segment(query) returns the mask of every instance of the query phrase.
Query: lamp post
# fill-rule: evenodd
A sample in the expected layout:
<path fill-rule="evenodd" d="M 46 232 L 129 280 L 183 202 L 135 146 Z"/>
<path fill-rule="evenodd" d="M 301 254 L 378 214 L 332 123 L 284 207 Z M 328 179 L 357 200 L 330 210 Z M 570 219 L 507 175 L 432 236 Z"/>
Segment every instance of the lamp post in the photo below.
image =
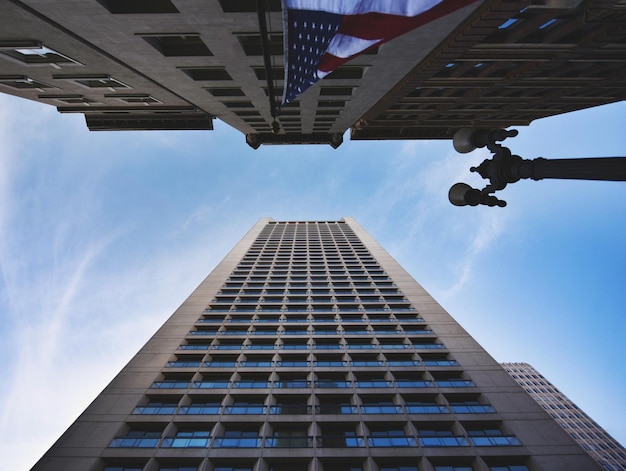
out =
<path fill-rule="evenodd" d="M 513 155 L 509 149 L 497 143 L 511 137 L 515 137 L 519 132 L 515 130 L 463 128 L 456 132 L 453 142 L 455 149 L 460 153 L 466 153 L 485 146 L 493 153 L 493 158 L 484 160 L 478 167 L 471 167 L 469 171 L 478 173 L 490 183 L 481 190 L 475 189 L 464 183 L 458 183 L 452 186 L 449 192 L 449 199 L 452 204 L 458 206 L 472 206 L 483 205 L 504 207 L 507 203 L 492 194 L 505 188 L 507 184 L 516 182 L 521 179 L 562 179 L 626 181 L 626 157 L 559 159 L 546 159 L 541 157 L 531 160 L 524 159 L 517 155 Z"/>

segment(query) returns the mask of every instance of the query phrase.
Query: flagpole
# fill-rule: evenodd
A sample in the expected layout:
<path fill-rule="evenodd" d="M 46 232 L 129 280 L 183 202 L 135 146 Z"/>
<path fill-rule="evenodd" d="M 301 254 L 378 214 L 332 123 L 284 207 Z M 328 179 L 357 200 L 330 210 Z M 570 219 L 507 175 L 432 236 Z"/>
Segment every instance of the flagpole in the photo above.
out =
<path fill-rule="evenodd" d="M 275 120 L 277 114 L 277 108 L 275 99 L 275 95 L 273 83 L 273 77 L 270 58 L 270 51 L 268 39 L 268 34 L 266 20 L 266 12 L 264 4 L 265 0 L 257 0 L 257 10 L 261 39 L 261 45 L 264 61 L 264 66 L 268 90 L 270 109 L 271 116 L 274 120 L 272 124 L 272 131 L 277 133 L 278 124 Z"/>

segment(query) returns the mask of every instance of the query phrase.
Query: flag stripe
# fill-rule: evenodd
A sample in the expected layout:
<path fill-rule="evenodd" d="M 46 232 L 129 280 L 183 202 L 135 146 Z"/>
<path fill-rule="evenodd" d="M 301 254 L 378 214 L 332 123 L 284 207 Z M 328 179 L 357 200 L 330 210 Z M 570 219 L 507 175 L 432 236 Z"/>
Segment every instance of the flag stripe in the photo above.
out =
<path fill-rule="evenodd" d="M 383 43 L 425 24 L 474 2 L 476 0 L 456 0 L 452 2 L 440 3 L 433 8 L 414 17 L 405 17 L 393 15 L 387 15 L 376 13 L 371 13 L 362 15 L 344 16 L 337 36 L 342 35 L 340 43 L 335 44 L 335 37 L 331 42 L 326 53 L 322 58 L 318 67 L 320 71 L 327 73 L 361 53 L 370 48 Z M 368 45 L 359 50 L 358 45 Z M 341 45 L 345 46 L 346 50 L 341 50 Z"/>
<path fill-rule="evenodd" d="M 477 0 L 352 0 L 348 1 L 332 0 L 282 0 L 283 10 L 285 46 L 285 85 L 283 99 L 283 105 L 287 104 L 321 78 L 327 75 L 341 65 L 367 50 L 384 43 L 416 28 L 475 2 Z"/>
<path fill-rule="evenodd" d="M 372 12 L 384 13 L 402 16 L 415 16 L 429 9 L 442 2 L 443 0 L 351 0 L 344 1 L 338 0 L 283 0 L 284 8 L 290 9 L 309 10 L 313 11 L 320 10 L 341 15 L 357 15 Z"/>
<path fill-rule="evenodd" d="M 375 39 L 371 40 L 343 34 L 338 34 L 333 37 L 328 47 L 327 53 L 342 58 L 348 58 L 358 54 L 380 42 L 382 39 Z"/>

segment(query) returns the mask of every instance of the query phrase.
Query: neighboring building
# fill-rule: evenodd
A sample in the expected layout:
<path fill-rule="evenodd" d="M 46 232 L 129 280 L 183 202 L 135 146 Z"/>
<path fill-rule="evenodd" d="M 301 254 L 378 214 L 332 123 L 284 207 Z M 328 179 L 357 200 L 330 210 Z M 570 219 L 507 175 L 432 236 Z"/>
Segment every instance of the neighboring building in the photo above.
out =
<path fill-rule="evenodd" d="M 353 218 L 336 221 L 310 222 L 278 222 L 264 218 L 256 224 L 34 467 L 35 471 L 418 471 L 600 471 L 599 467 L 518 384 L 491 358 Z"/>
<path fill-rule="evenodd" d="M 626 471 L 626 451 L 623 446 L 612 437 L 608 433 L 530 365 L 526 363 L 501 363 L 502 366 L 520 386 L 525 389 L 536 402 L 584 449 L 605 469 L 609 471 Z"/>
<path fill-rule="evenodd" d="M 211 129 L 215 117 L 243 132 L 253 148 L 265 143 L 327 143 L 340 146 L 345 131 L 351 129 L 351 139 L 449 139 L 458 127 L 526 125 L 535 119 L 625 99 L 626 14 L 622 0 L 480 0 L 379 47 L 339 68 L 279 113 L 280 133 L 274 134 L 269 130 L 272 122 L 255 0 L 66 0 L 0 0 L 0 91 L 56 106 L 61 113 L 83 113 L 90 130 Z M 276 96 L 283 93 L 282 21 L 279 0 L 266 0 L 270 33 L 269 43 Z"/>

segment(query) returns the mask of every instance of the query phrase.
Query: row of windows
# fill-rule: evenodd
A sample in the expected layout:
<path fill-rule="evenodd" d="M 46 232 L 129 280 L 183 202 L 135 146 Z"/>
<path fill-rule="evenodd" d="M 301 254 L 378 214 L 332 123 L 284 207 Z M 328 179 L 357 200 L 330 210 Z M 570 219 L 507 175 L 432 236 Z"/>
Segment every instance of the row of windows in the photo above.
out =
<path fill-rule="evenodd" d="M 225 351 L 297 351 L 320 350 L 396 350 L 401 351 L 413 349 L 420 350 L 441 350 L 446 349 L 446 345 L 425 339 L 421 342 L 414 340 L 410 343 L 379 343 L 375 344 L 371 343 L 338 343 L 340 342 L 329 343 L 319 340 L 315 344 L 301 343 L 286 343 L 276 344 L 272 341 L 271 343 L 254 343 L 250 344 L 234 343 L 211 344 L 205 343 L 188 342 L 179 346 L 179 350 L 204 350 Z"/>
<path fill-rule="evenodd" d="M 383 287 L 379 288 L 375 286 L 368 287 L 363 287 L 357 290 L 352 287 L 342 287 L 328 284 L 324 287 L 306 286 L 300 288 L 296 288 L 286 284 L 275 288 L 266 288 L 265 286 L 257 288 L 248 286 L 244 289 L 240 287 L 233 288 L 223 287 L 217 294 L 218 297 L 227 295 L 237 297 L 243 299 L 249 296 L 310 296 L 314 298 L 318 296 L 333 296 L 337 297 L 346 296 L 354 296 L 358 295 L 362 296 L 387 297 L 387 299 L 402 299 L 402 294 L 398 288 L 392 287 Z M 312 286 L 318 283 L 311 283 Z"/>
<path fill-rule="evenodd" d="M 190 335 L 216 335 L 221 336 L 238 335 L 321 335 L 370 336 L 374 335 L 383 336 L 389 335 L 393 336 L 400 335 L 432 335 L 433 331 L 424 326 L 411 324 L 387 325 L 376 324 L 372 325 L 352 325 L 346 324 L 326 326 L 305 325 L 292 327 L 283 325 L 276 327 L 264 327 L 257 323 L 252 330 L 246 325 L 237 326 L 232 324 L 227 327 L 213 327 L 205 326 L 207 320 L 216 320 L 221 323 L 222 319 L 203 318 L 196 323 L 200 325 Z M 251 323 L 251 319 L 238 319 L 245 323 Z M 335 321 L 325 318 L 324 323 L 332 323 Z M 306 318 L 300 318 L 302 323 L 311 321 Z"/>
<path fill-rule="evenodd" d="M 384 447 L 388 448 L 405 447 L 465 447 L 520 446 L 521 444 L 515 436 L 505 434 L 497 427 L 466 429 L 464 434 L 459 435 L 453 430 L 440 428 L 434 429 L 418 428 L 416 436 L 395 424 L 397 428 L 383 427 L 369 427 L 369 435 L 359 435 L 346 429 L 334 431 L 330 436 L 325 434 L 314 436 L 307 435 L 307 425 L 288 428 L 273 427 L 273 434 L 269 436 L 259 435 L 258 431 L 251 428 L 227 428 L 218 436 L 211 436 L 210 428 L 206 424 L 199 429 L 179 430 L 173 436 L 163 436 L 160 430 L 129 430 L 125 436 L 113 438 L 109 448 L 204 448 L 208 447 L 217 448 L 310 448 L 314 447 L 327 448 Z"/>
<path fill-rule="evenodd" d="M 513 436 L 473 438 L 457 437 L 430 437 L 424 438 L 404 437 L 312 437 L 303 436 L 282 438 L 240 437 L 235 438 L 225 437 L 201 437 L 166 437 L 161 440 L 157 438 L 116 438 L 110 443 L 110 448 L 204 448 L 208 447 L 221 448 L 313 448 L 314 439 L 318 448 L 361 448 L 366 446 L 371 447 L 397 448 L 408 447 L 466 447 L 471 445 L 479 447 L 494 446 L 518 446 L 522 444 Z"/>
<path fill-rule="evenodd" d="M 259 291 L 277 294 L 282 293 L 301 292 L 305 291 L 314 294 L 318 292 L 330 292 L 350 294 L 368 294 L 372 292 L 383 294 L 401 295 L 393 281 L 387 280 L 344 280 L 340 281 L 318 280 L 311 280 L 299 281 L 291 280 L 287 282 L 270 280 L 266 278 L 257 278 L 246 280 L 230 280 L 225 283 L 221 289 L 220 293 L 233 293 L 242 290 L 245 292 L 252 291 L 252 292 Z"/>
<path fill-rule="evenodd" d="M 354 414 L 443 414 L 490 414 L 495 412 L 492 406 L 476 403 L 465 403 L 445 405 L 430 402 L 426 403 L 408 401 L 405 406 L 378 404 L 363 404 L 358 406 L 346 404 L 328 404 L 313 406 L 302 404 L 279 404 L 272 406 L 246 403 L 242 405 L 222 406 L 218 403 L 212 402 L 193 403 L 188 406 L 178 407 L 177 403 L 172 403 L 155 401 L 143 406 L 138 406 L 132 413 L 136 415 L 218 415 L 222 413 L 228 415 L 264 415 L 268 413 L 272 415 L 311 415 L 314 409 L 317 414 L 349 415 Z"/>
<path fill-rule="evenodd" d="M 328 259 L 337 259 L 352 263 L 360 262 L 366 265 L 375 264 L 375 261 L 370 251 L 360 242 L 337 239 L 333 240 L 286 238 L 287 239 L 253 244 L 240 262 L 243 267 L 251 262 L 256 262 L 259 257 L 291 256 L 298 257 L 312 257 L 317 261 Z M 337 116 L 339 112 L 330 110 L 317 110 L 316 114 L 320 116 Z M 292 115 L 297 114 L 293 111 Z"/>
<path fill-rule="evenodd" d="M 400 368 L 425 366 L 428 367 L 454 367 L 459 365 L 455 360 L 429 360 L 421 361 L 415 360 L 381 361 L 377 360 L 355 361 L 317 361 L 295 360 L 271 361 L 257 361 L 253 360 L 235 361 L 217 359 L 204 362 L 200 361 L 182 360 L 169 361 L 165 367 L 170 368 L 229 368 L 233 369 L 240 368 L 271 368 L 275 367 L 294 368 L 308 368 L 312 367 L 329 368 L 343 368 L 352 367 L 356 368 L 369 367 L 402 367 Z"/>
<path fill-rule="evenodd" d="M 273 303 L 264 303 L 256 304 L 248 303 L 226 304 L 212 304 L 204 313 L 209 314 L 218 313 L 223 316 L 228 313 L 235 315 L 241 314 L 258 315 L 257 322 L 277 322 L 282 313 L 286 315 L 281 319 L 287 322 L 291 322 L 295 319 L 303 319 L 310 313 L 315 316 L 309 320 L 320 322 L 334 322 L 339 321 L 336 316 L 337 312 L 342 316 L 346 314 L 354 314 L 362 318 L 363 314 L 368 314 L 368 320 L 377 319 L 373 322 L 391 322 L 390 313 L 403 314 L 417 311 L 410 304 L 392 303 L 384 303 L 339 301 L 335 303 L 287 303 L 283 304 Z M 265 314 L 277 314 L 274 316 L 269 316 Z M 297 317 L 298 313 L 304 316 Z"/>
<path fill-rule="evenodd" d="M 241 262 L 242 266 L 251 263 L 261 263 L 275 260 L 278 262 L 290 261 L 301 262 L 308 262 L 313 265 L 317 263 L 329 262 L 338 264 L 342 262 L 347 264 L 360 262 L 366 265 L 375 263 L 375 260 L 368 250 L 359 246 L 352 245 L 348 248 L 332 245 L 315 245 L 310 242 L 300 245 L 288 241 L 272 245 L 266 244 L 261 247 L 252 247 L 242 258 Z"/>
<path fill-rule="evenodd" d="M 415 459 L 405 464 L 393 464 L 399 460 L 386 457 L 384 461 L 376 462 L 378 471 L 419 471 L 421 468 L 415 464 Z M 333 471 L 364 471 L 362 465 L 357 461 L 347 464 L 345 459 L 336 461 L 328 459 L 323 460 L 324 470 Z M 498 464 L 488 465 L 489 471 L 530 471 L 528 467 L 523 463 L 524 459 L 515 459 L 508 458 L 508 464 L 500 459 Z M 470 464 L 436 464 L 448 460 L 434 457 L 429 460 L 434 471 L 473 471 L 479 468 L 475 468 Z M 255 463 L 246 462 L 236 463 L 223 464 L 219 460 L 215 460 L 215 464 L 210 468 L 214 471 L 252 471 L 257 468 Z M 296 464 L 272 463 L 271 459 L 266 467 L 267 471 L 307 471 L 311 468 L 307 461 Z M 142 471 L 144 466 L 135 464 L 125 465 L 106 466 L 102 471 Z M 187 466 L 172 466 L 166 465 L 158 467 L 158 471 L 198 471 L 200 463 Z"/>
<path fill-rule="evenodd" d="M 433 331 L 427 328 L 419 328 L 422 326 L 416 326 L 406 325 L 402 330 L 396 329 L 394 325 L 388 326 L 379 324 L 375 326 L 363 326 L 359 325 L 355 326 L 343 325 L 341 329 L 337 329 L 334 325 L 308 327 L 305 325 L 291 327 L 291 326 L 280 325 L 278 328 L 274 327 L 265 328 L 258 323 L 254 325 L 254 330 L 249 330 L 248 326 L 244 325 L 229 325 L 227 329 L 223 327 L 210 327 L 206 326 L 204 321 L 199 323 L 195 330 L 189 331 L 188 335 L 203 336 L 216 336 L 220 337 L 227 336 L 340 336 L 342 335 L 348 337 L 354 336 L 371 338 L 374 335 L 382 337 L 386 336 L 397 337 L 402 335 L 411 336 L 416 335 L 420 336 L 427 335 L 433 335 Z M 384 343 L 384 339 L 381 339 L 381 343 Z"/>
<path fill-rule="evenodd" d="M 287 311 L 280 315 L 267 315 L 264 311 L 255 309 L 242 310 L 240 306 L 237 310 L 210 308 L 205 310 L 205 316 L 199 319 L 198 323 L 208 322 L 213 323 L 261 323 L 265 322 L 300 323 L 334 323 L 345 324 L 367 322 L 377 324 L 369 327 L 376 331 L 380 323 L 390 323 L 404 328 L 403 323 L 421 323 L 425 321 L 416 315 L 406 314 L 406 312 L 415 312 L 414 308 L 403 309 L 368 311 L 351 309 L 347 310 L 339 308 L 335 309 L 314 307 L 310 312 L 297 314 Z M 383 326 L 383 328 L 391 328 L 391 326 Z"/>
<path fill-rule="evenodd" d="M 428 380 L 398 379 L 394 381 L 384 380 L 347 381 L 330 379 L 326 380 L 310 381 L 302 379 L 298 380 L 265 381 L 261 380 L 243 380 L 237 381 L 206 379 L 194 381 L 188 381 L 180 379 L 165 379 L 161 381 L 156 381 L 151 385 L 152 389 L 232 389 L 309 389 L 313 387 L 317 389 L 340 389 L 363 388 L 390 388 L 394 387 L 401 388 L 471 388 L 476 386 L 471 380 L 460 379 L 440 380 L 435 382 Z"/>

